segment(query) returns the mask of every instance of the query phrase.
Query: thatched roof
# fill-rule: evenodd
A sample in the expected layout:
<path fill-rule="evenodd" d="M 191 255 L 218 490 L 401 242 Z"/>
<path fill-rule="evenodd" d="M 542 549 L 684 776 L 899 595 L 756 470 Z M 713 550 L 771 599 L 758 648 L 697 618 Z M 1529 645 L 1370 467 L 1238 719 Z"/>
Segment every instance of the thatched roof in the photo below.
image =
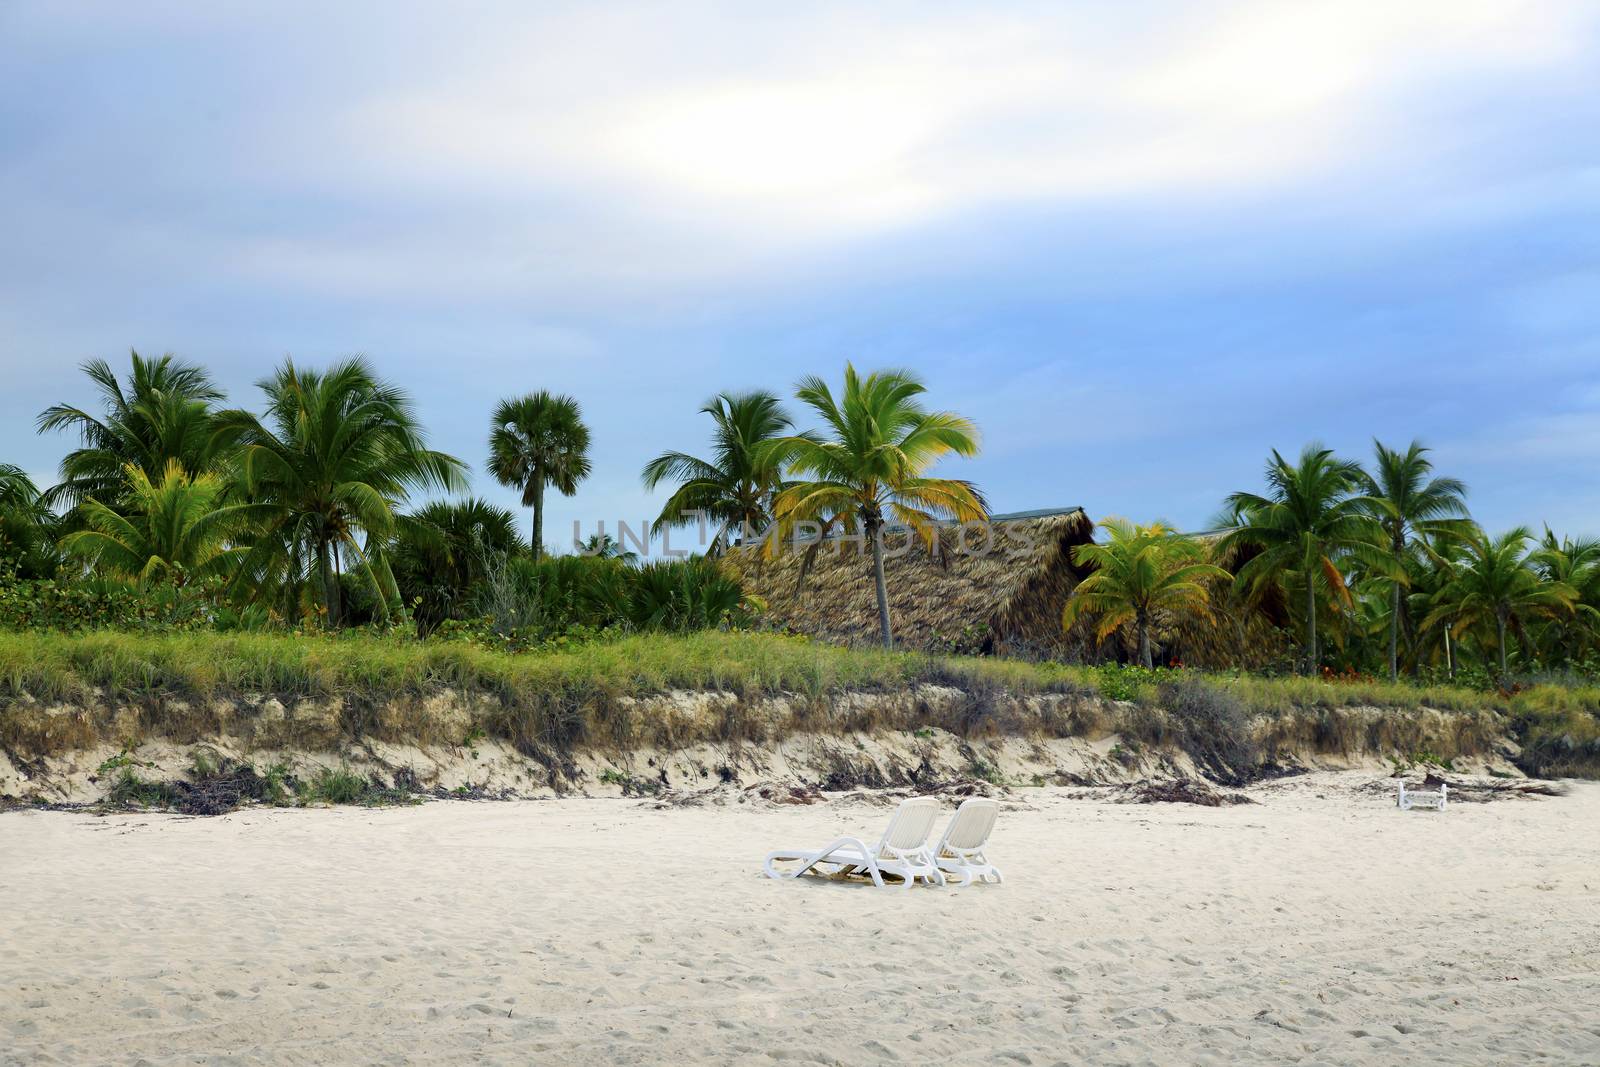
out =
<path fill-rule="evenodd" d="M 886 530 L 885 575 L 896 644 L 909 648 L 1032 655 L 1063 655 L 1068 641 L 1060 626 L 1064 601 L 1084 573 L 1070 561 L 1072 547 L 1092 540 L 1093 524 L 1080 507 L 994 515 L 987 525 L 943 525 L 932 552 L 906 529 Z M 832 537 L 818 544 L 783 544 L 767 559 L 758 546 L 733 549 L 725 563 L 740 575 L 747 591 L 765 601 L 768 619 L 777 625 L 839 643 L 868 644 L 878 640 L 878 618 L 869 547 L 856 539 Z M 817 547 L 802 582 L 801 573 L 807 549 Z"/>

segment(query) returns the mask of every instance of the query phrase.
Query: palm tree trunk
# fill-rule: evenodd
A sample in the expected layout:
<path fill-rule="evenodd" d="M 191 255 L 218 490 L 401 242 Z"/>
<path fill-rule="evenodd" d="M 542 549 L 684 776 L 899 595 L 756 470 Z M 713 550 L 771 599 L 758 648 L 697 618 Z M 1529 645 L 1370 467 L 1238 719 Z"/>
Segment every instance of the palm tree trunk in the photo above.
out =
<path fill-rule="evenodd" d="M 536 470 L 534 474 L 534 491 L 532 509 L 533 514 L 532 523 L 532 539 L 531 543 L 532 557 L 536 563 L 540 558 L 542 553 L 542 541 L 544 490 L 545 486 L 542 471 Z"/>
<path fill-rule="evenodd" d="M 1449 678 L 1453 682 L 1456 676 L 1456 666 L 1450 626 L 1447 622 L 1444 631 L 1445 648 L 1447 659 L 1447 669 Z"/>
<path fill-rule="evenodd" d="M 1315 577 L 1310 565 L 1306 567 L 1307 577 L 1306 603 L 1307 619 L 1308 649 L 1307 675 L 1315 675 L 1319 661 L 1318 648 L 1315 591 Z"/>
<path fill-rule="evenodd" d="M 1396 681 L 1398 677 L 1398 634 L 1400 622 L 1401 599 L 1399 582 L 1394 582 L 1391 597 L 1391 618 L 1389 638 L 1389 670 L 1391 681 Z"/>
<path fill-rule="evenodd" d="M 892 649 L 893 643 L 883 559 L 882 532 L 881 522 L 869 522 L 873 559 L 874 576 L 882 643 L 886 650 Z"/>
<path fill-rule="evenodd" d="M 340 612 L 340 594 L 338 578 L 334 568 L 330 543 L 324 540 L 319 542 L 317 548 L 317 558 L 322 578 L 326 613 L 326 626 L 330 629 L 336 628 L 339 622 Z"/>
<path fill-rule="evenodd" d="M 1138 622 L 1141 662 L 1146 669 L 1153 669 L 1153 657 L 1147 621 L 1141 617 Z"/>
<path fill-rule="evenodd" d="M 1497 613 L 1496 621 L 1498 638 L 1500 673 L 1503 681 L 1507 673 L 1508 667 L 1506 640 L 1506 620 L 1502 614 Z"/>

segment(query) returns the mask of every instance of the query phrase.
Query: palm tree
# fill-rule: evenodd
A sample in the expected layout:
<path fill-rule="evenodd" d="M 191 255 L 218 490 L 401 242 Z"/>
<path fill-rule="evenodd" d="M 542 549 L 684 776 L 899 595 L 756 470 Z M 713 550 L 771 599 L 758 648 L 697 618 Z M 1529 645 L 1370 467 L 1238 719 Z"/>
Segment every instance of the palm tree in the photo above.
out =
<path fill-rule="evenodd" d="M 40 494 L 32 481 L 20 467 L 15 465 L 0 463 L 0 508 L 31 508 L 35 506 Z"/>
<path fill-rule="evenodd" d="M 747 530 L 764 530 L 772 521 L 772 500 L 783 487 L 782 465 L 765 443 L 792 428 L 792 421 L 773 394 L 760 391 L 740 394 L 720 393 L 699 409 L 715 421 L 710 460 L 675 451 L 666 452 L 648 463 L 641 474 L 644 487 L 651 490 L 668 478 L 681 483 L 663 507 L 653 526 L 656 530 L 709 520 L 719 524 L 707 554 L 715 555 Z"/>
<path fill-rule="evenodd" d="M 617 539 L 607 533 L 596 533 L 585 539 L 581 547 L 581 555 L 594 558 L 617 560 L 630 566 L 639 563 L 639 554 L 635 551 L 625 549 Z"/>
<path fill-rule="evenodd" d="M 1419 558 L 1408 561 L 1408 611 L 1422 621 L 1418 625 L 1417 642 L 1413 657 L 1414 662 L 1420 663 L 1428 653 L 1433 640 L 1437 638 L 1438 652 L 1442 652 L 1449 678 L 1455 680 L 1457 664 L 1456 644 L 1451 632 L 1455 620 L 1449 613 L 1435 614 L 1434 609 L 1444 603 L 1440 596 L 1455 576 L 1462 549 L 1459 538 L 1435 539 L 1428 552 Z"/>
<path fill-rule="evenodd" d="M 1571 663 L 1580 659 L 1595 640 L 1597 626 L 1600 622 L 1600 541 L 1586 538 L 1558 538 L 1547 526 L 1543 539 L 1529 559 L 1544 580 L 1569 586 L 1577 593 L 1572 616 L 1565 620 L 1555 621 L 1546 627 L 1545 646 L 1552 661 Z"/>
<path fill-rule="evenodd" d="M 1188 614 L 1209 617 L 1208 579 L 1231 577 L 1222 568 L 1205 561 L 1206 548 L 1194 539 L 1177 534 L 1161 522 L 1139 527 L 1122 518 L 1108 517 L 1100 523 L 1110 536 L 1107 542 L 1083 544 L 1074 548 L 1073 557 L 1078 566 L 1093 567 L 1095 571 L 1076 586 L 1063 609 L 1063 627 L 1068 627 L 1085 614 L 1099 615 L 1097 637 L 1103 639 L 1132 625 L 1136 631 L 1141 663 L 1147 668 L 1153 667 L 1150 632 L 1158 617 Z"/>
<path fill-rule="evenodd" d="M 797 385 L 797 397 L 813 409 L 825 423 L 828 436 L 813 431 L 777 439 L 758 449 L 763 463 L 786 464 L 795 475 L 811 476 L 781 490 L 773 507 L 781 530 L 803 521 L 820 522 L 823 536 L 835 525 L 858 529 L 870 544 L 883 647 L 892 648 L 892 631 L 884 572 L 882 531 L 888 514 L 931 544 L 935 524 L 945 517 L 961 521 L 983 521 L 988 511 L 983 497 L 970 482 L 927 476 L 934 463 L 951 453 L 969 458 L 978 451 L 978 430 L 968 419 L 952 413 L 926 411 L 916 399 L 926 388 L 910 371 L 880 371 L 863 378 L 847 363 L 842 395 L 836 400 L 824 380 L 810 375 Z M 766 553 L 776 552 L 778 537 L 766 539 Z"/>
<path fill-rule="evenodd" d="M 461 616 L 463 606 L 474 600 L 487 576 L 522 548 L 513 514 L 505 509 L 473 497 L 460 502 L 436 501 L 397 521 L 397 534 L 387 551 L 389 565 L 403 600 L 414 605 L 413 617 L 420 635 L 425 636 L 447 618 Z"/>
<path fill-rule="evenodd" d="M 1320 661 L 1317 628 L 1319 576 L 1335 600 L 1346 605 L 1351 599 L 1336 559 L 1345 554 L 1362 554 L 1375 543 L 1376 531 L 1357 492 L 1363 476 L 1358 464 L 1336 458 L 1332 451 L 1314 443 L 1307 446 L 1293 465 L 1274 449 L 1266 468 L 1267 495 L 1236 491 L 1226 499 L 1224 523 L 1229 528 L 1217 546 L 1221 552 L 1246 544 L 1261 550 L 1239 570 L 1235 583 L 1258 593 L 1267 582 L 1293 575 L 1305 585 L 1306 673 L 1314 673 Z"/>
<path fill-rule="evenodd" d="M 229 545 L 230 537 L 264 515 L 267 507 L 257 504 L 218 505 L 226 484 L 214 473 L 192 477 L 173 459 L 159 481 L 153 481 L 139 468 L 130 464 L 126 470 L 128 514 L 124 515 L 91 497 L 79 506 L 86 528 L 67 534 L 60 544 L 68 552 L 86 559 L 98 570 L 134 580 L 144 590 L 157 583 L 181 587 L 193 581 L 224 575 L 244 550 Z"/>
<path fill-rule="evenodd" d="M 44 505 L 40 493 L 33 482 L 19 466 L 0 463 L 0 572 L 23 578 L 43 578 L 52 575 L 60 561 L 55 542 L 56 518 Z"/>
<path fill-rule="evenodd" d="M 568 496 L 576 492 L 577 484 L 590 473 L 589 431 L 582 420 L 579 405 L 573 398 L 541 391 L 518 399 L 501 401 L 493 413 L 488 471 L 503 485 L 521 490 L 523 506 L 531 507 L 533 516 L 531 547 L 534 559 L 538 559 L 543 550 L 543 501 L 547 485 Z"/>
<path fill-rule="evenodd" d="M 278 567 L 291 573 L 308 564 L 316 570 L 329 627 L 340 620 L 339 557 L 346 552 L 354 558 L 384 604 L 397 596 L 392 575 L 381 559 L 371 559 L 357 535 L 376 547 L 396 530 L 396 509 L 413 489 L 464 490 L 464 463 L 427 447 L 406 394 L 377 378 L 365 359 L 353 358 L 335 364 L 325 372 L 302 370 L 287 360 L 274 376 L 258 382 L 268 401 L 265 421 L 242 409 L 220 413 L 219 424 L 237 435 L 241 445 L 240 477 L 250 497 L 270 505 L 267 527 L 252 551 L 250 573 L 262 574 L 274 556 Z"/>
<path fill-rule="evenodd" d="M 103 504 L 114 504 L 124 492 L 127 466 L 134 465 L 151 480 L 161 480 L 170 461 L 178 461 L 186 471 L 202 473 L 215 469 L 228 450 L 228 439 L 214 433 L 211 405 L 223 397 L 204 369 L 166 355 L 149 360 L 133 351 L 126 389 L 105 360 L 90 360 L 81 367 L 98 388 L 105 414 L 100 418 L 69 404 L 55 404 L 40 414 L 36 426 L 40 433 L 75 429 L 83 445 L 63 458 L 60 468 L 61 483 L 44 493 L 45 504 L 73 506 L 92 496 Z"/>
<path fill-rule="evenodd" d="M 1571 613 L 1578 593 L 1567 583 L 1545 581 L 1534 568 L 1525 548 L 1532 534 L 1526 527 L 1516 527 L 1493 539 L 1481 530 L 1473 530 L 1463 540 L 1464 555 L 1451 581 L 1440 592 L 1437 605 L 1429 618 L 1430 623 L 1449 621 L 1454 634 L 1493 623 L 1498 650 L 1499 669 L 1502 677 L 1508 672 L 1507 631 L 1525 632 L 1526 623 L 1534 617 L 1557 617 Z"/>
<path fill-rule="evenodd" d="M 1406 582 L 1406 557 L 1429 551 L 1429 539 L 1462 532 L 1467 515 L 1464 484 L 1455 478 L 1431 477 L 1433 466 L 1427 455 L 1429 450 L 1414 439 L 1404 453 L 1393 450 L 1374 440 L 1376 475 L 1363 475 L 1367 504 L 1383 531 L 1383 544 L 1392 565 L 1385 577 L 1389 583 L 1390 615 L 1388 622 L 1388 663 L 1391 680 L 1398 679 L 1398 646 L 1403 612 L 1402 587 Z"/>

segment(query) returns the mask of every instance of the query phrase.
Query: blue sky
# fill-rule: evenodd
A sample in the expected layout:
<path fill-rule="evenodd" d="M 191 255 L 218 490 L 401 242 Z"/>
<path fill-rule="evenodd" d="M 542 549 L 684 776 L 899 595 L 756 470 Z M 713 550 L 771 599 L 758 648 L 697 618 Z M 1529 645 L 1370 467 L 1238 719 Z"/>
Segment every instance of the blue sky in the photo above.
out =
<path fill-rule="evenodd" d="M 708 430 L 697 406 L 719 388 L 789 388 L 800 375 L 898 364 L 925 375 L 933 403 L 974 417 L 986 435 L 981 458 L 944 467 L 979 482 L 999 511 L 1064 504 L 1197 528 L 1231 489 L 1257 486 L 1265 454 L 1316 438 L 1363 458 L 1374 435 L 1396 444 L 1420 436 L 1443 468 L 1468 480 L 1479 520 L 1600 534 L 1600 4 L 1491 2 L 835 6 L 462 4 L 98 5 L 10 1 L 0 9 L 0 456 L 48 481 L 68 439 L 35 437 L 32 418 L 51 401 L 91 399 L 76 363 L 169 351 L 210 366 L 236 402 L 255 404 L 254 381 L 286 354 L 309 364 L 361 352 L 413 393 L 436 445 L 482 467 L 489 411 L 498 398 L 545 387 L 577 395 L 593 428 L 595 473 L 574 499 L 552 501 L 546 530 L 654 515 L 637 470 L 662 447 L 701 449 Z M 475 490 L 509 505 L 516 497 L 477 473 Z"/>

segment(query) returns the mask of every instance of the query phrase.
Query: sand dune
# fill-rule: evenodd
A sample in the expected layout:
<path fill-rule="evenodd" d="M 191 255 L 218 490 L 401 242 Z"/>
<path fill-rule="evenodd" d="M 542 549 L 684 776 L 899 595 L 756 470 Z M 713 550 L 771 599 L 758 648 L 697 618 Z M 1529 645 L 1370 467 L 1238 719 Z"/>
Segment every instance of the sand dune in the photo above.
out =
<path fill-rule="evenodd" d="M 862 802 L 775 809 L 741 806 L 664 810 L 621 799 L 446 804 L 387 810 L 250 811 L 213 819 L 13 812 L 0 817 L 0 1063 L 864 1062 L 910 1060 L 968 1063 L 1597 1063 L 1600 1052 L 1600 785 L 1580 785 L 1566 798 L 1458 805 L 1445 814 L 1399 812 L 1361 788 L 1372 775 L 1321 773 L 1252 788 L 1259 804 L 1229 808 L 1127 805 L 1050 790 L 1018 790 L 993 842 L 1007 885 L 903 893 L 835 883 L 768 882 L 758 872 L 766 848 L 879 829 L 885 810 Z"/>

